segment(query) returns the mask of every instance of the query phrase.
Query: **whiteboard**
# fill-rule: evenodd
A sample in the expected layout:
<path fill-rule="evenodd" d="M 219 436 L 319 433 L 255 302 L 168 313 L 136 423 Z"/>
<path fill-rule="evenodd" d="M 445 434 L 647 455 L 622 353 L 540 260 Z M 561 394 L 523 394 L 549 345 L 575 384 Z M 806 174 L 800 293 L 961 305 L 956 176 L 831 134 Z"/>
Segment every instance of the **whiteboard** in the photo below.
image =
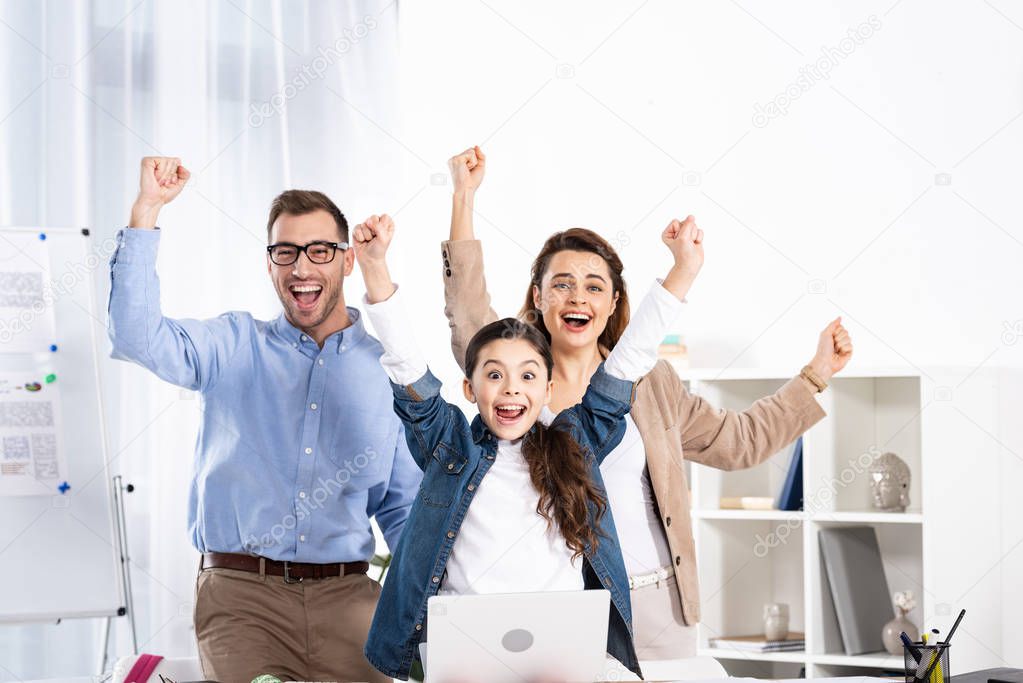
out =
<path fill-rule="evenodd" d="M 122 615 L 125 603 L 106 443 L 98 373 L 98 341 L 105 332 L 104 316 L 97 315 L 95 277 L 107 271 L 114 240 L 94 244 L 87 231 L 79 228 L 0 228 L 0 270 L 9 271 L 22 263 L 30 270 L 36 257 L 40 253 L 49 269 L 47 307 L 52 309 L 51 325 L 45 323 L 48 313 L 38 317 L 44 324 L 19 328 L 0 338 L 0 376 L 29 372 L 41 378 L 51 375 L 52 385 L 59 387 L 60 440 L 67 468 L 60 473 L 60 482 L 70 485 L 63 494 L 50 480 L 39 484 L 46 489 L 30 495 L 0 495 L 0 622 L 21 622 L 80 617 L 98 617 Z M 19 249 L 29 236 L 43 244 L 30 250 Z M 53 351 L 40 331 L 55 338 Z"/>

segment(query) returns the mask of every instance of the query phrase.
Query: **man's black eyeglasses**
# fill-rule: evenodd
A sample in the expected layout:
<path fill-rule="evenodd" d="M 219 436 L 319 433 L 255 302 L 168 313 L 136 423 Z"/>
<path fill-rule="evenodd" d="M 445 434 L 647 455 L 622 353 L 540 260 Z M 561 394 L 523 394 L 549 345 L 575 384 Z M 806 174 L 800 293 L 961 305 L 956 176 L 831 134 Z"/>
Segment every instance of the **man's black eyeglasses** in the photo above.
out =
<path fill-rule="evenodd" d="M 313 263 L 318 264 L 330 263 L 335 257 L 337 250 L 346 250 L 350 247 L 347 242 L 312 241 L 304 246 L 288 243 L 280 243 L 269 245 L 267 251 L 272 262 L 277 265 L 282 266 L 292 265 L 298 260 L 300 253 L 304 252 L 309 260 Z"/>

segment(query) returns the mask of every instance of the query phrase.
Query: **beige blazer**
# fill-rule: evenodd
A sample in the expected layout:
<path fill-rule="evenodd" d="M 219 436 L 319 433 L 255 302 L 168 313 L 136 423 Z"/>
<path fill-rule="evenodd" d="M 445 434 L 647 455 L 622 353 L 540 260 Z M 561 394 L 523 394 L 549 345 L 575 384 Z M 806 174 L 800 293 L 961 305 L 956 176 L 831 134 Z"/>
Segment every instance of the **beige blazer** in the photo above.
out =
<path fill-rule="evenodd" d="M 679 599 L 686 624 L 692 625 L 700 620 L 699 588 L 691 523 L 689 490 L 682 459 L 725 470 L 751 467 L 772 456 L 826 415 L 815 399 L 816 388 L 800 376 L 791 379 L 773 395 L 759 400 L 743 412 L 720 410 L 688 392 L 671 364 L 662 360 L 638 383 L 631 414 L 641 434 L 651 481 L 668 545 L 675 565 Z M 443 241 L 445 311 L 451 330 L 452 351 L 458 364 L 463 366 L 465 347 L 477 330 L 499 318 L 490 306 L 490 297 L 486 287 L 481 242 L 471 240 Z"/>

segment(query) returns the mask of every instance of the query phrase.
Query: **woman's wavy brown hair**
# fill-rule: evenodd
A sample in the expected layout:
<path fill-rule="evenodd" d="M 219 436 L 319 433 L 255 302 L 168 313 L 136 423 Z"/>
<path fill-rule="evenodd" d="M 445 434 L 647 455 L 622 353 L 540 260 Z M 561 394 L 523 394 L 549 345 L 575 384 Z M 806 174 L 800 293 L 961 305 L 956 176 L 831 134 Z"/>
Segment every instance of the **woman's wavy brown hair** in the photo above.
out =
<path fill-rule="evenodd" d="M 597 341 L 603 352 L 608 352 L 614 347 L 626 328 L 630 317 L 629 297 L 622 274 L 623 264 L 613 247 L 597 233 L 584 228 L 573 228 L 552 234 L 544 244 L 532 265 L 530 283 L 519 318 L 537 328 L 550 344 L 551 336 L 543 320 L 543 312 L 534 305 L 533 287 L 542 292 L 542 280 L 554 255 L 562 251 L 578 251 L 591 253 L 603 260 L 607 265 L 612 278 L 612 296 L 618 294 L 617 305 Z"/>
<path fill-rule="evenodd" d="M 589 464 L 582 449 L 569 432 L 560 427 L 548 427 L 538 421 L 522 440 L 522 451 L 529 468 L 532 483 L 539 494 L 537 512 L 548 522 L 548 530 L 556 523 L 567 546 L 573 553 L 573 559 L 593 553 L 599 544 L 600 522 L 607 508 L 607 502 L 603 493 L 590 476 Z M 474 335 L 466 348 L 465 369 L 466 377 L 471 379 L 483 348 L 491 342 L 499 340 L 524 340 L 542 357 L 550 381 L 554 361 L 548 340 L 536 328 L 514 318 L 505 318 L 485 326 Z M 592 523 L 589 515 L 591 506 L 595 513 Z"/>

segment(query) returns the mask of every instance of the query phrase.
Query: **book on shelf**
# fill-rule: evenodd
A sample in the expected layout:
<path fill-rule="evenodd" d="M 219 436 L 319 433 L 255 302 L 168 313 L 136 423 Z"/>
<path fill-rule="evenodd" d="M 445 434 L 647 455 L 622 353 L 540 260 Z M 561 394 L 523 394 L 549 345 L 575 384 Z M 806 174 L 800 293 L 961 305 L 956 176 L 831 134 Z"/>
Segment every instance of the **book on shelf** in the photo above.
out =
<path fill-rule="evenodd" d="M 803 486 L 802 482 L 803 474 L 803 440 L 801 435 L 796 441 L 787 472 L 786 478 L 778 497 L 777 506 L 778 510 L 793 511 L 803 510 Z"/>
<path fill-rule="evenodd" d="M 770 641 L 762 634 L 742 636 L 734 636 L 713 638 L 709 639 L 709 646 L 712 648 L 764 653 L 778 652 L 801 651 L 805 649 L 805 639 L 803 633 L 795 632 L 789 632 L 784 640 Z"/>
<path fill-rule="evenodd" d="M 803 441 L 801 435 L 794 443 L 791 457 L 789 461 L 785 480 L 776 497 L 760 496 L 736 496 L 720 497 L 719 502 L 719 508 L 723 510 L 747 510 L 768 511 L 772 510 L 793 511 L 799 511 L 803 509 L 802 463 L 803 459 Z"/>
<path fill-rule="evenodd" d="M 738 496 L 736 497 L 720 497 L 719 504 L 720 509 L 741 510 L 774 510 L 774 499 L 770 497 L 746 496 Z"/>

